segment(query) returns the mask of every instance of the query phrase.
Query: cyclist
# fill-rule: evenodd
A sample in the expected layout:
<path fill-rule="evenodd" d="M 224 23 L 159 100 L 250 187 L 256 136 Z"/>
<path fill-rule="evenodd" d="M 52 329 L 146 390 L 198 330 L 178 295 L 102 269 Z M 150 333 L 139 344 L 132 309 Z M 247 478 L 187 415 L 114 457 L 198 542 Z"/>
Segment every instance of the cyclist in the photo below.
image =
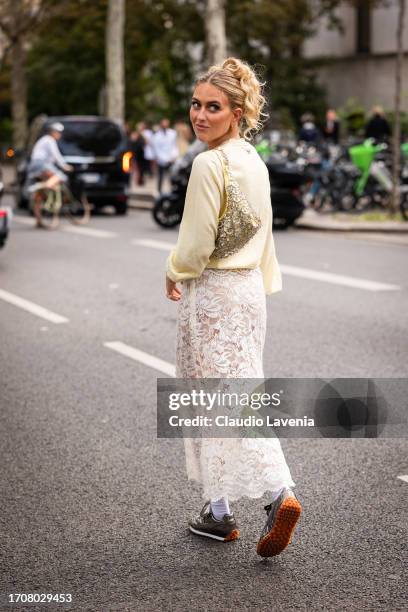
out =
<path fill-rule="evenodd" d="M 64 130 L 64 125 L 58 121 L 50 125 L 48 129 L 48 133 L 40 138 L 36 143 L 33 148 L 28 169 L 28 179 L 29 183 L 40 177 L 47 177 L 43 182 L 32 184 L 28 191 L 36 191 L 37 189 L 44 188 L 52 189 L 62 182 L 68 182 L 68 178 L 65 172 L 69 172 L 73 170 L 72 166 L 66 163 L 56 143 L 61 137 Z"/>

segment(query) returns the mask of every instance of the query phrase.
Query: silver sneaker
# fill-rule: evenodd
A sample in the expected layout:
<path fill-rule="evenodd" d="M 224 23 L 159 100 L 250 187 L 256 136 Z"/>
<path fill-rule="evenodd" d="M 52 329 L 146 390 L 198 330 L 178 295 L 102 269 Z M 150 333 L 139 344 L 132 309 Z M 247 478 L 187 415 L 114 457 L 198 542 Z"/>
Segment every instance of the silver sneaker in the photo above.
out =
<path fill-rule="evenodd" d="M 231 541 L 237 539 L 240 534 L 235 518 L 233 514 L 225 514 L 222 520 L 216 520 L 211 511 L 210 503 L 208 500 L 204 505 L 199 515 L 194 519 L 189 521 L 189 528 L 192 533 L 225 542 Z"/>
<path fill-rule="evenodd" d="M 263 557 L 271 557 L 279 554 L 288 546 L 291 541 L 294 530 L 301 513 L 302 509 L 301 505 L 296 496 L 290 488 L 285 488 L 276 500 L 264 507 L 267 513 L 267 520 L 259 540 L 257 547 L 257 553 Z"/>

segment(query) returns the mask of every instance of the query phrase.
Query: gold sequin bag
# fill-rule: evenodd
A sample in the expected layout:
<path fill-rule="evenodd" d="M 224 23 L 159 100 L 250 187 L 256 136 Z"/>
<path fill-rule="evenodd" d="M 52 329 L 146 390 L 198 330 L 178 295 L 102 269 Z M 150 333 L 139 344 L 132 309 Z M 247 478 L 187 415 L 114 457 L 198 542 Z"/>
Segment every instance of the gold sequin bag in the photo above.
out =
<path fill-rule="evenodd" d="M 225 258 L 236 253 L 246 245 L 258 231 L 262 224 L 260 219 L 248 202 L 245 196 L 242 192 L 237 181 L 231 176 L 228 159 L 224 151 L 220 149 L 217 150 L 221 153 L 225 187 L 225 208 L 219 219 L 215 248 L 211 256 L 213 258 L 220 259 Z"/>

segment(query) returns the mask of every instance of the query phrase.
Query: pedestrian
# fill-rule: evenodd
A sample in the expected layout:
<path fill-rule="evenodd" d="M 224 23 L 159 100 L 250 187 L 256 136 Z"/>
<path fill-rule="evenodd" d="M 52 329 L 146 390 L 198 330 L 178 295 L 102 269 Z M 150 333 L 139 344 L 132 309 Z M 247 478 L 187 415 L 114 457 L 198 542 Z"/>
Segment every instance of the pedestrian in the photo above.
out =
<path fill-rule="evenodd" d="M 383 142 L 387 140 L 391 133 L 390 126 L 384 115 L 384 109 L 380 106 L 373 106 L 371 117 L 365 127 L 365 138 L 373 138 L 377 142 Z"/>
<path fill-rule="evenodd" d="M 192 131 L 189 125 L 182 120 L 177 120 L 174 125 L 177 135 L 177 145 L 180 158 L 186 153 L 192 141 Z"/>
<path fill-rule="evenodd" d="M 154 152 L 153 148 L 151 144 L 151 140 L 153 135 L 153 131 L 148 126 L 145 122 L 144 124 L 144 128 L 142 132 L 143 136 L 145 140 L 144 154 L 145 164 L 145 172 L 151 177 L 153 176 L 153 172 Z"/>
<path fill-rule="evenodd" d="M 160 123 L 160 128 L 152 135 L 151 143 L 155 156 L 158 174 L 158 190 L 160 194 L 162 190 L 163 181 L 171 166 L 178 156 L 177 139 L 177 134 L 175 130 L 170 127 L 170 123 L 167 118 L 163 118 Z"/>
<path fill-rule="evenodd" d="M 314 115 L 311 113 L 304 113 L 301 118 L 301 122 L 302 126 L 299 133 L 299 140 L 304 142 L 308 144 L 317 144 L 321 137 L 319 129 L 316 127 Z"/>
<path fill-rule="evenodd" d="M 340 123 L 336 111 L 333 109 L 328 109 L 326 113 L 326 119 L 323 131 L 325 139 L 329 143 L 334 145 L 338 145 L 339 141 Z"/>
<path fill-rule="evenodd" d="M 145 155 L 145 149 L 146 141 L 143 133 L 145 126 L 143 122 L 139 122 L 136 126 L 136 129 L 130 134 L 130 148 L 132 152 L 133 160 L 133 168 L 136 175 L 136 179 L 135 183 L 139 186 L 144 186 L 144 177 L 146 168 Z"/>
<path fill-rule="evenodd" d="M 265 101 L 259 80 L 250 66 L 236 58 L 229 58 L 220 65 L 213 66 L 196 81 L 190 111 L 190 119 L 197 138 L 208 145 L 208 149 L 197 156 L 193 162 L 177 244 L 167 259 L 166 296 L 178 303 L 176 374 L 177 378 L 264 378 L 262 356 L 266 331 L 266 295 L 281 291 L 281 277 L 272 234 L 272 214 L 268 173 L 265 164 L 247 139 L 260 128 Z M 302 508 L 291 488 L 294 484 L 278 438 L 236 438 L 184 439 L 187 475 L 201 484 L 205 503 L 199 515 L 188 522 L 191 533 L 226 542 L 239 538 L 239 528 L 229 504 L 245 496 L 259 498 L 268 491 L 267 520 L 257 546 L 257 553 L 263 557 L 279 554 L 289 543 Z"/>

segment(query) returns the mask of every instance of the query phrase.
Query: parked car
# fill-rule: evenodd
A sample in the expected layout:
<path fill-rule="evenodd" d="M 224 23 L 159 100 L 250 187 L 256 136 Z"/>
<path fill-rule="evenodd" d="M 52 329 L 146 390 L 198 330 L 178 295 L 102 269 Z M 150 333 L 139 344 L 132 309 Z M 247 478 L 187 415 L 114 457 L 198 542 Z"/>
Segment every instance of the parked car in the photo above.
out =
<path fill-rule="evenodd" d="M 97 209 L 106 205 L 111 205 L 115 207 L 117 214 L 126 214 L 128 205 L 128 187 L 129 183 L 131 154 L 128 149 L 127 138 L 123 128 L 118 122 L 104 117 L 92 116 L 59 116 L 50 117 L 40 116 L 31 124 L 27 149 L 21 157 L 17 167 L 17 207 L 22 208 L 28 208 L 28 197 L 26 179 L 31 152 L 36 141 L 47 132 L 49 125 L 55 122 L 61 122 L 64 126 L 64 131 L 61 138 L 58 142 L 58 146 L 67 164 L 73 165 L 73 179 L 81 181 L 83 185 L 89 202 Z"/>
<path fill-rule="evenodd" d="M 4 191 L 4 187 L 3 176 L 1 166 L 0 168 L 0 205 L 1 203 L 2 198 Z"/>

